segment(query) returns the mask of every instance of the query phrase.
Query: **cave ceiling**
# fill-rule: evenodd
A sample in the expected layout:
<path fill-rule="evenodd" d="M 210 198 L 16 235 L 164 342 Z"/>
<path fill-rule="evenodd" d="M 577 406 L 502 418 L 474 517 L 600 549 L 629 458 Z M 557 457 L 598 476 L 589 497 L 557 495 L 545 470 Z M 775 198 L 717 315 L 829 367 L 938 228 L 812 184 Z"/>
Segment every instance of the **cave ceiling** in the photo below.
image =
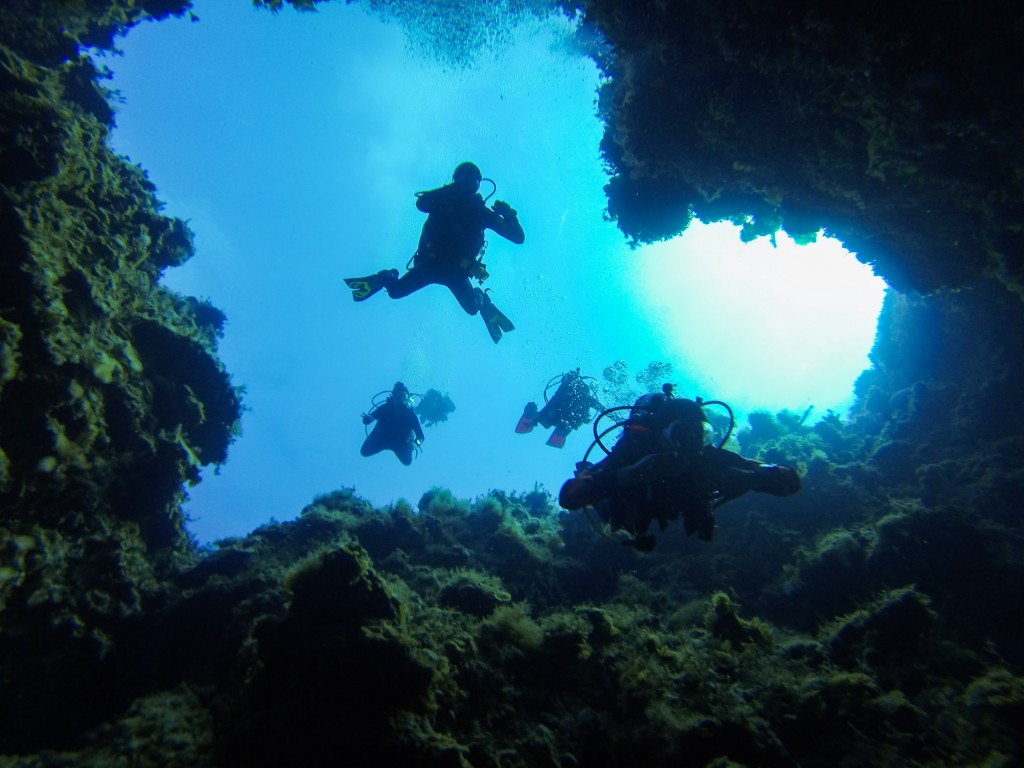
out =
<path fill-rule="evenodd" d="M 985 275 L 1021 292 L 1022 159 L 1022 16 L 1008 4 L 979 11 L 966 5 L 922 3 L 868 3 L 648 2 L 596 0 L 578 5 L 608 41 L 612 54 L 602 62 L 609 77 L 599 97 L 607 129 L 601 149 L 613 175 L 607 187 L 609 212 L 636 243 L 672 237 L 694 216 L 706 221 L 730 219 L 744 225 L 746 238 L 782 230 L 798 238 L 823 230 L 840 239 L 897 289 L 924 292 L 962 285 Z"/>

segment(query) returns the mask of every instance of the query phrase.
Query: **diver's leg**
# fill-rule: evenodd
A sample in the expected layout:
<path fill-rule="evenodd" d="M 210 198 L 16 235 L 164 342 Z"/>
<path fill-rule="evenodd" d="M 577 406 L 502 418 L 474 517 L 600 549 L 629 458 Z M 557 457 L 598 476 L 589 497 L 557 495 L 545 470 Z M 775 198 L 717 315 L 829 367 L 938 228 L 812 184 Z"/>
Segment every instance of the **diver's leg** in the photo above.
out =
<path fill-rule="evenodd" d="M 516 427 L 516 433 L 528 433 L 533 430 L 537 422 L 536 416 L 538 412 L 536 403 L 531 401 L 526 404 L 524 411 Z"/>
<path fill-rule="evenodd" d="M 469 278 L 461 275 L 457 275 L 445 280 L 445 284 L 451 291 L 465 312 L 470 315 L 474 315 L 478 313 L 487 298 L 481 289 L 472 287 Z"/>
<path fill-rule="evenodd" d="M 699 539 L 710 542 L 713 538 L 716 524 L 711 502 L 698 507 L 683 512 L 684 529 L 687 536 L 697 533 Z"/>
<path fill-rule="evenodd" d="M 385 447 L 376 427 L 367 437 L 361 447 L 360 452 L 362 456 L 366 457 L 374 455 L 385 449 Z"/>
<path fill-rule="evenodd" d="M 390 298 L 397 299 L 407 296 L 429 284 L 438 282 L 432 272 L 425 268 L 415 266 L 399 279 L 397 271 L 391 269 L 391 274 L 384 278 L 383 286 Z"/>
<path fill-rule="evenodd" d="M 558 422 L 553 431 L 546 442 L 547 445 L 558 448 L 563 448 L 567 437 L 571 430 L 564 422 Z"/>
<path fill-rule="evenodd" d="M 412 448 L 411 444 L 407 443 L 401 446 L 397 446 L 392 449 L 395 454 L 401 463 L 406 466 L 410 466 L 412 459 Z"/>
<path fill-rule="evenodd" d="M 569 407 L 571 404 L 571 398 L 564 384 L 560 384 L 551 398 L 540 411 L 538 415 L 538 420 L 541 425 L 545 427 L 556 426 L 559 422 L 565 423 L 565 413 L 569 411 Z"/>
<path fill-rule="evenodd" d="M 552 405 L 553 400 L 547 402 L 543 408 L 537 413 L 537 420 L 541 426 L 548 428 L 554 425 L 557 418 L 557 408 Z"/>

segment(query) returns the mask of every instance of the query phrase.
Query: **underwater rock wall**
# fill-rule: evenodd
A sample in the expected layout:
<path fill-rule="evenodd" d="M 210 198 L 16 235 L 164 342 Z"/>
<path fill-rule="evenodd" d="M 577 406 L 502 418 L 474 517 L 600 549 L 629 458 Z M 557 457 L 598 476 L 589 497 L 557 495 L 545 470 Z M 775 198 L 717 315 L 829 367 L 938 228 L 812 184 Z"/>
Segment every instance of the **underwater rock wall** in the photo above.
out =
<path fill-rule="evenodd" d="M 671 237 L 686 227 L 692 214 L 704 221 L 736 220 L 750 238 L 783 229 L 797 238 L 826 229 L 899 290 L 929 291 L 987 274 L 1020 293 L 1024 269 L 1021 259 L 1024 182 L 1018 172 L 1024 157 L 1022 84 L 1014 73 L 1024 70 L 1024 32 L 1014 7 L 994 4 L 981 13 L 962 5 L 923 2 L 852 4 L 803 0 L 779 5 L 748 0 L 667 2 L 622 0 L 593 0 L 564 5 L 582 9 L 586 21 L 604 35 L 610 52 L 599 62 L 610 77 L 601 90 L 600 109 L 607 126 L 601 149 L 614 174 L 607 188 L 609 211 L 626 235 L 641 243 Z"/>
<path fill-rule="evenodd" d="M 778 514 L 817 541 L 790 548 L 784 531 L 749 524 L 744 534 L 769 536 L 771 557 L 758 563 L 766 600 L 798 627 L 857 604 L 879 589 L 917 582 L 935 601 L 945 622 L 980 644 L 987 638 L 1018 664 L 1023 656 L 1015 616 L 1005 611 L 1006 599 L 1019 599 L 1021 542 L 1018 499 L 1024 487 L 1024 414 L 1021 283 L 1024 144 L 1021 71 L 1024 30 L 1014 9 L 1003 6 L 977 14 L 966 8 L 914 2 L 893 6 L 803 2 L 786 4 L 595 0 L 571 4 L 607 41 L 599 63 L 609 76 L 600 93 L 600 111 L 607 124 L 601 148 L 614 176 L 606 188 L 610 213 L 627 236 L 638 243 L 672 237 L 696 216 L 705 221 L 734 220 L 749 239 L 783 230 L 797 238 L 825 228 L 899 291 L 888 294 L 871 357 L 874 367 L 859 379 L 852 425 L 827 417 L 808 436 L 775 419 L 754 419 L 741 447 L 771 460 L 796 459 L 806 471 L 805 491 Z M 759 572 L 736 559 L 724 564 L 734 585 Z M 720 515 L 726 521 L 751 505 L 742 499 Z M 690 579 L 701 584 L 699 569 L 684 565 Z M 716 541 L 714 561 L 729 557 Z"/>
<path fill-rule="evenodd" d="M 119 721 L 85 732 L 72 750 L 41 753 L 41 765 L 132 755 L 143 765 L 243 765 L 320 764 L 342 759 L 354 765 L 503 766 L 570 765 L 801 765 L 1012 764 L 1023 679 L 996 657 L 959 641 L 928 594 L 912 586 L 886 587 L 883 580 L 850 611 L 828 611 L 801 630 L 789 625 L 767 595 L 775 565 L 756 566 L 765 582 L 743 582 L 748 563 L 776 550 L 794 516 L 771 523 L 768 509 L 747 509 L 726 517 L 714 546 L 667 532 L 653 555 L 645 556 L 597 537 L 580 515 L 554 515 L 546 494 L 507 495 L 495 492 L 470 504 L 434 488 L 417 505 L 375 509 L 346 490 L 318 498 L 293 522 L 263 526 L 245 537 L 222 542 L 218 551 L 177 576 L 175 597 L 150 616 L 142 661 L 158 656 L 164 664 L 148 678 L 153 689 L 133 702 Z M 689 577 L 700 569 L 720 586 L 708 589 Z M 809 605 L 795 590 L 789 597 L 803 613 Z M 831 536 L 820 547 L 840 548 Z"/>
<path fill-rule="evenodd" d="M 198 479 L 198 467 L 223 462 L 240 410 L 239 396 L 214 351 L 225 317 L 210 305 L 166 291 L 156 284 L 163 269 L 183 263 L 193 254 L 191 235 L 183 221 L 165 217 L 143 170 L 113 155 L 105 145 L 113 115 L 93 64 L 75 53 L 76 40 L 107 41 L 119 21 L 145 16 L 141 9 L 158 3 L 111 3 L 71 12 L 67 3 L 6 3 L 0 17 L 0 235 L 4 250 L 0 271 L 0 672 L 7 688 L 21 693 L 0 703 L 0 742 L 29 743 L 55 701 L 70 705 L 62 723 L 71 733 L 115 700 L 102 667 L 116 653 L 120 637 L 164 588 L 162 578 L 193 555 L 180 506 L 183 483 Z"/>
<path fill-rule="evenodd" d="M 809 427 L 797 413 L 755 414 L 737 437 L 745 454 L 799 465 L 805 490 L 790 499 L 746 497 L 722 508 L 713 545 L 686 537 L 674 524 L 647 557 L 602 537 L 581 514 L 558 514 L 546 493 L 490 494 L 470 503 L 433 488 L 416 505 L 375 509 L 346 490 L 315 500 L 294 523 L 270 524 L 198 557 L 189 544 L 178 502 L 198 466 L 223 462 L 240 409 L 238 395 L 214 353 L 224 317 L 212 306 L 159 289 L 158 274 L 192 255 L 191 237 L 182 221 L 163 217 L 144 171 L 111 155 L 104 142 L 112 116 L 97 71 L 74 54 L 79 43 L 107 44 L 122 25 L 188 8 L 187 1 L 12 2 L 0 9 L 0 496 L 0 766 L 379 764 L 470 766 L 1015 764 L 1024 720 L 1024 655 L 1015 608 L 1024 602 L 1024 552 L 1016 501 L 1024 490 L 1019 279 L 1014 99 L 999 113 L 998 94 L 978 78 L 993 60 L 1016 66 L 1006 44 L 1020 29 L 984 29 L 955 10 L 903 6 L 863 11 L 804 5 L 588 2 L 583 10 L 610 42 L 601 63 L 612 76 L 601 96 L 609 127 L 604 150 L 617 173 L 609 187 L 609 209 L 637 241 L 669 237 L 696 215 L 744 218 L 748 235 L 811 232 L 824 224 L 906 293 L 890 292 L 851 423 L 832 415 Z M 951 60 L 950 25 L 962 22 L 969 35 Z M 991 56 L 976 42 L 982 30 L 992 32 Z M 949 60 L 977 65 L 951 72 Z"/>

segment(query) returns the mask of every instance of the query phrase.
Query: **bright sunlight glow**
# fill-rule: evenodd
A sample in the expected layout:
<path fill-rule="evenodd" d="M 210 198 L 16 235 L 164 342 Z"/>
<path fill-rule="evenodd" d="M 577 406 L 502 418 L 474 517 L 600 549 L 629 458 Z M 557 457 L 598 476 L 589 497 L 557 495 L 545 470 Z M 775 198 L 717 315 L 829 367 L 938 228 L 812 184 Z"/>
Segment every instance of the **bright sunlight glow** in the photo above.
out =
<path fill-rule="evenodd" d="M 833 238 L 819 237 L 815 243 L 800 246 L 780 231 L 775 246 L 765 237 L 746 244 L 740 241 L 739 227 L 726 223 L 707 225 L 696 222 L 680 237 L 644 248 L 640 256 L 644 267 L 635 272 L 641 290 L 662 316 L 663 345 L 679 359 L 691 362 L 690 376 L 716 389 L 704 395 L 724 399 L 745 410 L 755 407 L 770 410 L 814 406 L 818 417 L 830 409 L 841 413 L 851 403 L 851 383 L 869 364 L 868 359 L 885 290 L 884 281 Z"/>

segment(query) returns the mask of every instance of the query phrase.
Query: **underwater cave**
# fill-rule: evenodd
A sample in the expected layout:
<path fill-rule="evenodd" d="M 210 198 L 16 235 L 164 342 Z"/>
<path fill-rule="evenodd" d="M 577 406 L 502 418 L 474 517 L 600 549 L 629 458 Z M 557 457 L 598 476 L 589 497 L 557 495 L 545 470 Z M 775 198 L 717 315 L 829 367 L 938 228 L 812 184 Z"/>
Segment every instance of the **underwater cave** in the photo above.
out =
<path fill-rule="evenodd" d="M 184 18 L 137 26 L 119 42 L 119 55 L 97 55 L 118 95 L 111 148 L 143 165 L 170 213 L 189 219 L 197 256 L 162 275 L 160 284 L 213 303 L 229 317 L 217 354 L 245 392 L 246 412 L 229 460 L 188 491 L 189 530 L 203 543 L 245 533 L 270 519 L 291 519 L 311 498 L 344 483 L 377 506 L 417 497 L 435 484 L 472 498 L 499 484 L 506 490 L 558 489 L 574 462 L 541 450 L 498 423 L 500 413 L 508 423 L 554 374 L 576 366 L 594 381 L 601 403 L 616 406 L 637 397 L 603 375 L 608 366 L 629 367 L 632 388 L 657 389 L 646 367 L 659 360 L 679 394 L 726 401 L 742 425 L 752 410 L 809 412 L 809 424 L 853 405 L 853 382 L 868 365 L 885 283 L 831 237 L 800 245 L 782 232 L 744 243 L 745 231 L 731 222 L 692 224 L 677 238 L 633 248 L 606 215 L 600 143 L 604 127 L 593 104 L 602 75 L 583 45 L 581 28 L 559 13 L 520 20 L 504 37 L 465 62 L 438 61 L 439 51 L 411 49 L 407 34 L 354 6 L 330 4 L 316 14 L 255 12 L 241 3 L 195 7 L 200 23 Z M 520 326 L 497 347 L 435 288 L 398 302 L 349 303 L 337 276 L 401 262 L 417 235 L 410 185 L 439 183 L 462 156 L 472 157 L 498 187 L 483 190 L 514 201 L 527 228 L 526 246 L 514 249 L 495 236 L 488 245 L 491 295 Z M 357 458 L 365 430 L 351 427 L 371 397 L 399 379 L 420 393 L 441 386 L 459 406 L 452 426 L 428 430 L 429 440 L 410 467 L 396 473 L 392 462 Z M 561 453 L 581 456 L 590 438 L 577 429 Z M 303 141 L 267 141 L 267 136 L 292 136 Z"/>
<path fill-rule="evenodd" d="M 575 25 L 574 42 L 600 69 L 598 150 L 603 185 L 579 205 L 614 221 L 623 265 L 679 235 L 694 219 L 738 226 L 750 241 L 835 237 L 889 285 L 866 369 L 846 414 L 754 410 L 735 436 L 744 455 L 798 467 L 804 488 L 792 498 L 742 497 L 720 510 L 712 543 L 669 525 L 650 554 L 612 545 L 579 514 L 564 513 L 543 489 L 501 476 L 481 496 L 424 484 L 413 500 L 374 505 L 336 471 L 323 488 L 249 532 L 199 546 L 185 516 L 185 490 L 245 445 L 246 374 L 228 365 L 231 324 L 250 321 L 161 281 L 207 247 L 244 292 L 249 268 L 230 240 L 197 242 L 184 196 L 163 202 L 163 182 L 110 146 L 119 103 L 94 55 L 150 23 L 211 24 L 188 0 L 98 0 L 85 6 L 13 0 L 0 9 L 0 222 L 6 248 L 0 271 L 0 655 L 6 694 L 0 720 L 0 765 L 234 765 L 346 762 L 354 764 L 493 765 L 1012 765 L 1019 761 L 1024 694 L 1020 624 L 1022 541 L 1017 499 L 1024 483 L 1021 372 L 1022 61 L 1024 28 L 1010 9 L 973 10 L 924 4 L 841 8 L 812 0 L 780 9 L 750 2 L 420 3 L 364 3 L 370 16 L 397 24 L 396 40 L 456 64 L 556 10 Z M 292 193 L 291 177 L 324 180 L 355 165 L 278 168 L 269 149 L 275 141 L 316 143 L 323 135 L 268 132 L 266 157 L 225 150 L 224 163 L 263 164 L 266 184 L 222 190 L 221 199 L 296 221 L 277 257 L 311 286 L 311 308 L 338 302 L 316 296 L 324 277 L 306 269 L 309 199 L 334 194 L 328 182 Z M 559 292 L 558 279 L 590 279 L 571 257 L 536 275 L 495 246 L 492 260 L 502 299 L 524 286 L 518 337 L 528 337 L 530 311 L 555 306 L 568 339 L 597 359 L 620 343 L 613 323 L 597 342 Z M 491 345 L 477 326 L 461 350 L 492 372 L 501 356 L 543 367 L 561 364 L 523 343 Z M 341 425 L 330 383 L 310 368 L 309 418 Z M 377 234 L 392 253 L 405 254 L 419 226 L 409 207 Z M 515 172 L 550 175 L 550 157 L 533 166 L 510 155 L 494 176 L 513 193 Z M 271 46 L 273 23 L 301 24 L 283 2 L 256 2 Z M 312 309 L 298 324 L 330 345 L 332 316 Z M 380 172 L 375 193 L 410 196 L 409 180 Z M 324 137 L 358 104 L 325 102 Z M 340 221 L 324 224 L 352 254 L 367 252 Z M 566 253 L 577 211 L 568 208 L 552 241 Z M 419 167 L 427 184 L 453 163 L 430 155 Z M 381 386 L 431 368 L 416 360 L 386 374 Z M 292 319 L 269 316 L 260 333 L 293 335 Z M 410 320 L 398 333 L 414 348 L 429 332 Z M 453 315 L 430 331 L 461 336 L 464 319 Z M 239 111 L 224 132 L 262 130 Z M 280 370 L 303 369 L 310 349 L 298 347 Z M 288 483 L 289 466 L 282 461 L 261 482 Z M 307 0 L 289 5 L 327 15 L 332 4 Z M 529 102 L 529 87 L 521 81 L 504 96 Z M 366 146 L 365 167 L 392 161 Z M 430 432 L 441 451 L 448 422 Z M 592 297 L 601 308 L 614 306 L 615 294 Z M 369 357 L 348 351 L 351 370 Z"/>

